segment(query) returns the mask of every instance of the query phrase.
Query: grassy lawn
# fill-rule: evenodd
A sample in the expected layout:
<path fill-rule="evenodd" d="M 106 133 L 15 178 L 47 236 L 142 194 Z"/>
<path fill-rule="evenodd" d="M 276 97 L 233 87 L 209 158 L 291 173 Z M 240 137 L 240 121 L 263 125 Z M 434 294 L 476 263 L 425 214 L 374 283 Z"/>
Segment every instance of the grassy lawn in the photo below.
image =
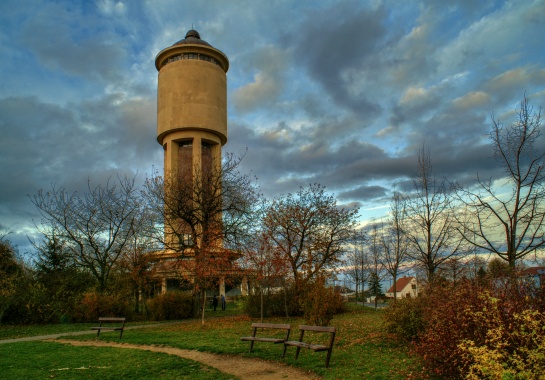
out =
<path fill-rule="evenodd" d="M 201 326 L 200 320 L 183 321 L 179 323 L 125 331 L 121 341 L 134 344 L 161 345 L 224 354 L 233 354 L 248 357 L 256 357 L 288 364 L 314 372 L 326 379 L 407 379 L 419 369 L 417 360 L 409 356 L 406 348 L 394 341 L 381 330 L 381 311 L 352 305 L 349 312 L 335 317 L 331 324 L 337 327 L 338 331 L 329 369 L 325 368 L 325 353 L 302 350 L 296 362 L 294 348 L 288 348 L 286 358 L 281 358 L 283 346 L 257 342 L 252 353 L 248 353 L 249 343 L 240 341 L 240 337 L 251 333 L 250 325 L 253 320 L 232 310 L 227 316 L 220 311 L 207 313 L 205 327 Z M 265 322 L 278 323 L 289 323 L 293 326 L 292 337 L 298 337 L 297 325 L 304 324 L 303 319 L 270 318 Z M 99 340 L 112 341 L 120 341 L 116 333 L 102 333 Z M 69 338 L 80 340 L 90 340 L 97 339 L 93 334 Z M 77 347 L 82 352 L 104 350 L 101 348 Z M 23 343 L 0 345 L 0 353 L 9 348 Z M 77 349 L 74 347 L 58 348 L 68 352 Z M 6 364 L 0 358 L 0 368 L 4 368 Z M 48 343 L 24 343 L 33 346 Z M 140 355 L 157 355 L 145 352 Z M 16 356 L 10 360 L 19 361 Z M 54 368 L 53 364 L 46 368 Z"/>
<path fill-rule="evenodd" d="M 38 336 L 56 334 L 70 332 L 89 330 L 91 327 L 97 325 L 94 323 L 80 323 L 76 324 L 66 324 L 44 325 L 0 325 L 0 339 L 10 339 L 34 336 Z"/>
<path fill-rule="evenodd" d="M 91 331 L 91 327 L 100 325 L 96 322 L 94 323 L 85 323 L 63 324 L 41 325 L 0 325 L 0 340 L 5 339 L 11 339 L 38 336 L 42 336 L 74 332 L 83 331 Z M 131 322 L 125 324 L 126 327 L 133 326 L 140 326 L 148 324 L 152 324 L 171 323 L 169 322 Z"/>
<path fill-rule="evenodd" d="M 157 353 L 135 350 L 128 351 L 124 349 L 103 347 L 99 348 L 87 347 L 75 347 L 46 342 L 24 342 L 0 345 L 0 379 L 45 379 L 49 378 L 62 379 L 140 379 L 170 379 L 225 380 L 234 378 L 214 369 L 200 364 L 200 363 L 161 353 Z"/>

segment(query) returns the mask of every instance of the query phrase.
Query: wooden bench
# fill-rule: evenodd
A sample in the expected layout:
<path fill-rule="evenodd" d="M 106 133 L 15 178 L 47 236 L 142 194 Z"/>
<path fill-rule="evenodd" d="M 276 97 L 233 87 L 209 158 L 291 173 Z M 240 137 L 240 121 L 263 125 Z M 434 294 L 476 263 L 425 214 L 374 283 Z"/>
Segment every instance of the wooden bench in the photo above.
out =
<path fill-rule="evenodd" d="M 254 342 L 260 342 L 279 343 L 283 343 L 289 339 L 289 337 L 291 326 L 288 324 L 281 324 L 259 323 L 252 323 L 251 327 L 253 328 L 252 336 L 241 337 L 241 341 L 250 341 L 250 348 L 249 352 L 252 352 Z M 256 336 L 257 329 L 270 329 L 285 330 L 286 333 L 284 337 L 268 337 Z"/>
<path fill-rule="evenodd" d="M 115 331 L 120 331 L 120 336 L 118 337 L 122 338 L 122 336 L 124 328 L 126 318 L 117 318 L 105 317 L 101 317 L 100 319 L 99 317 L 100 326 L 98 327 L 94 327 L 90 328 L 93 330 L 97 330 L 97 338 L 100 334 L 101 329 L 102 330 Z M 118 324 L 117 326 L 113 326 L 111 325 L 107 326 L 103 326 L 104 323 L 109 324 L 114 324 L 114 323 Z"/>
<path fill-rule="evenodd" d="M 326 369 L 329 365 L 329 363 L 336 333 L 336 328 L 334 327 L 310 326 L 308 325 L 300 325 L 299 327 L 300 333 L 299 340 L 295 341 L 290 341 L 286 340 L 284 343 L 284 349 L 282 357 L 285 357 L 287 346 L 293 346 L 297 347 L 296 354 L 296 359 L 298 358 L 299 354 L 301 348 L 305 348 L 310 349 L 316 352 L 321 351 L 327 351 L 326 362 Z M 315 344 L 308 342 L 304 342 L 304 332 L 309 331 L 319 333 L 329 333 L 329 343 L 326 345 L 319 344 Z"/>

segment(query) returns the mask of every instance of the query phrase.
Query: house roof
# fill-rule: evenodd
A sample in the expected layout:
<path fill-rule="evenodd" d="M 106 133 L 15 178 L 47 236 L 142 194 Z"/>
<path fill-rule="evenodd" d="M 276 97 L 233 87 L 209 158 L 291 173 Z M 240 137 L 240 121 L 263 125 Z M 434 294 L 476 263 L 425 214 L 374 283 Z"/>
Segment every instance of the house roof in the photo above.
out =
<path fill-rule="evenodd" d="M 525 269 L 524 272 L 525 274 L 534 276 L 539 275 L 544 275 L 545 273 L 545 266 L 540 266 L 536 267 L 530 267 Z"/>
<path fill-rule="evenodd" d="M 397 290 L 398 292 L 403 290 L 411 281 L 414 277 L 410 276 L 408 277 L 403 277 L 398 279 L 395 285 L 388 289 L 387 293 L 392 293 Z"/>

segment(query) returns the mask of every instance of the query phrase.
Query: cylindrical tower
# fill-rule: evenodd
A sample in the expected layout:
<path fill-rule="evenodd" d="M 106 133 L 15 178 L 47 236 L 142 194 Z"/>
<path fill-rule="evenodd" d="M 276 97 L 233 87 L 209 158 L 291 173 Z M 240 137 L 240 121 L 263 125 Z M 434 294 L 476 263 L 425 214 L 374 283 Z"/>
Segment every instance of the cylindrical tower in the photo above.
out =
<path fill-rule="evenodd" d="M 194 177 L 195 170 L 203 170 L 209 164 L 221 165 L 221 147 L 227 142 L 227 100 L 226 73 L 230 64 L 226 55 L 203 40 L 197 31 L 189 30 L 184 39 L 163 50 L 156 57 L 155 64 L 158 71 L 157 140 L 163 146 L 165 153 L 164 159 L 165 179 L 184 178 L 188 181 L 192 172 Z"/>

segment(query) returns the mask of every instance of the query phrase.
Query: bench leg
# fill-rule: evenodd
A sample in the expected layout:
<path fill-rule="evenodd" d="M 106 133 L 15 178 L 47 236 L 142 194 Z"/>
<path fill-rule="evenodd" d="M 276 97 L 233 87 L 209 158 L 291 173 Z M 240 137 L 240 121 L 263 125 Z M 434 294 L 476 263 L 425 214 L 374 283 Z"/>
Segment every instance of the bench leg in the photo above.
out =
<path fill-rule="evenodd" d="M 283 353 L 282 358 L 284 358 L 286 353 L 287 345 L 284 345 Z"/>
<path fill-rule="evenodd" d="M 325 367 L 328 368 L 329 364 L 332 351 L 332 348 L 330 348 L 327 352 L 326 360 L 326 364 Z"/>
<path fill-rule="evenodd" d="M 296 355 L 295 357 L 297 360 L 300 352 L 301 347 L 298 346 L 296 350 Z"/>
<path fill-rule="evenodd" d="M 123 330 L 122 328 L 120 331 L 120 340 L 122 338 Z"/>
<path fill-rule="evenodd" d="M 254 342 L 255 341 L 250 341 L 250 347 L 249 352 L 251 353 L 253 348 Z"/>

